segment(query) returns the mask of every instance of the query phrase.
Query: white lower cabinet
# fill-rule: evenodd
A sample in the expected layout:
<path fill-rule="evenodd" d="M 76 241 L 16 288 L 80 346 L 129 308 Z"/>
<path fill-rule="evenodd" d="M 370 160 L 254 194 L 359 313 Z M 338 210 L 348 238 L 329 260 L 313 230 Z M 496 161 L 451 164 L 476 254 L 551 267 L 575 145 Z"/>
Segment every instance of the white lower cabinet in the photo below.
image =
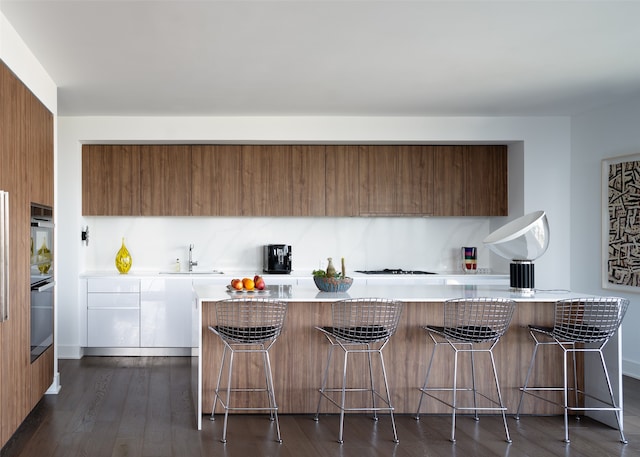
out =
<path fill-rule="evenodd" d="M 129 347 L 140 347 L 140 283 L 138 279 L 89 278 L 87 282 L 87 347 L 112 347 L 116 348 Z"/>
<path fill-rule="evenodd" d="M 191 278 L 173 277 L 175 278 L 150 278 L 141 280 L 140 333 L 140 346 L 144 348 L 182 348 L 191 347 L 192 341 L 192 315 L 191 308 L 193 300 L 192 283 Z"/>

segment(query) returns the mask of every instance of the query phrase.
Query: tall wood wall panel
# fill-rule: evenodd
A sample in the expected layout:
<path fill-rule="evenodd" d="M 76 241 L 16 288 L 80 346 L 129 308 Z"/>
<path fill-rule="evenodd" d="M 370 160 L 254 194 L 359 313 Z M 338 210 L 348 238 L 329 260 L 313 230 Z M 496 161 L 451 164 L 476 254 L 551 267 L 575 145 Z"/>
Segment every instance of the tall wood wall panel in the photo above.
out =
<path fill-rule="evenodd" d="M 46 108 L 21 82 L 4 63 L 0 61 L 0 189 L 9 191 L 10 221 L 10 253 L 9 258 L 10 284 L 9 297 L 10 301 L 9 320 L 0 323 L 0 446 L 4 446 L 28 414 L 35 403 L 32 398 L 32 369 L 30 361 L 30 285 L 29 279 L 30 259 L 30 205 L 32 201 L 53 205 L 53 117 Z M 49 363 L 46 372 L 41 373 L 41 378 L 46 380 L 34 383 L 40 391 L 43 383 L 50 385 L 53 379 L 53 364 Z"/>

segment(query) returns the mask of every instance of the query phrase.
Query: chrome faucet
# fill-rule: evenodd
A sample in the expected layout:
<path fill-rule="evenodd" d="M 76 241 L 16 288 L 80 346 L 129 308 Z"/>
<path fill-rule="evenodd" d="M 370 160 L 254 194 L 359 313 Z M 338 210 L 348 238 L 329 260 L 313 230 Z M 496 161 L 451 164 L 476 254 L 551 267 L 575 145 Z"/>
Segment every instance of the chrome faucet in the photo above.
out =
<path fill-rule="evenodd" d="M 193 271 L 193 266 L 197 266 L 198 264 L 198 262 L 192 260 L 192 253 L 194 246 L 195 245 L 191 244 L 189 246 L 189 252 L 188 267 L 188 271 L 191 272 Z"/>

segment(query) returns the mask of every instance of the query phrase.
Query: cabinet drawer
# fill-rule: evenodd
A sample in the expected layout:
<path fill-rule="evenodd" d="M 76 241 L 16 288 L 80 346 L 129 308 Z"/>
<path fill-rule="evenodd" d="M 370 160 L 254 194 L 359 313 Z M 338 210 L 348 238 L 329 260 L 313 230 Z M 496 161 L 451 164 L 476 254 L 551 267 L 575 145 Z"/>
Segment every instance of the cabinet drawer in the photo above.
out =
<path fill-rule="evenodd" d="M 103 278 L 90 278 L 87 282 L 88 292 L 90 293 L 94 292 L 99 293 L 139 293 L 140 289 L 140 281 L 137 279 L 104 278 Z"/>
<path fill-rule="evenodd" d="M 139 347 L 140 341 L 139 309 L 88 309 L 88 326 L 87 330 L 89 347 Z"/>
<path fill-rule="evenodd" d="M 139 294 L 133 293 L 89 293 L 87 299 L 87 307 L 90 309 L 108 309 L 110 308 L 115 309 L 119 308 L 130 309 L 139 309 Z"/>

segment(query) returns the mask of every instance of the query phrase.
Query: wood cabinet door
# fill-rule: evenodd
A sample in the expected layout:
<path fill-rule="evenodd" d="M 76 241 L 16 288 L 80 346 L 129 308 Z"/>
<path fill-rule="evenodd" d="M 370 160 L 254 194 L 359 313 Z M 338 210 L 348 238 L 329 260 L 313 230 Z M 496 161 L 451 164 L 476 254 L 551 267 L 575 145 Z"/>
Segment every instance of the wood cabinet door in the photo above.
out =
<path fill-rule="evenodd" d="M 292 168 L 291 145 L 242 145 L 241 171 L 240 173 L 242 186 L 241 201 L 242 215 L 251 216 L 292 216 Z"/>
<path fill-rule="evenodd" d="M 126 216 L 135 216 L 140 215 L 140 146 L 134 145 L 83 145 L 82 150 L 82 214 L 86 216 L 99 215 Z"/>
<path fill-rule="evenodd" d="M 434 156 L 432 151 L 427 147 L 419 145 L 397 146 L 397 177 L 394 210 L 397 215 L 433 215 L 433 170 Z"/>
<path fill-rule="evenodd" d="M 506 146 L 486 145 L 488 146 L 469 146 L 465 148 L 464 156 L 465 168 L 464 172 L 465 216 L 503 216 L 508 215 L 508 185 L 507 152 Z"/>
<path fill-rule="evenodd" d="M 507 153 L 507 146 L 493 145 L 469 145 L 465 146 L 434 146 L 434 215 L 443 216 L 502 216 L 508 214 Z"/>
<path fill-rule="evenodd" d="M 464 215 L 465 208 L 464 181 L 464 158 L 463 147 L 459 146 L 432 146 L 433 156 L 433 214 L 437 216 L 460 216 Z"/>
<path fill-rule="evenodd" d="M 340 217 L 345 216 L 359 216 L 359 194 L 360 190 L 359 179 L 359 170 L 360 152 L 367 146 L 349 145 L 326 145 L 325 162 L 325 182 L 326 216 Z"/>
<path fill-rule="evenodd" d="M 192 181 L 191 185 L 192 205 L 192 216 L 240 216 L 242 212 L 242 183 L 239 178 L 242 164 L 241 146 L 233 145 L 194 145 L 191 150 L 192 166 Z"/>
<path fill-rule="evenodd" d="M 325 216 L 325 145 L 292 145 L 292 216 Z"/>
<path fill-rule="evenodd" d="M 29 168 L 28 177 L 30 185 L 31 201 L 53 207 L 54 195 L 53 168 L 54 168 L 53 115 L 33 94 L 29 93 L 27 100 L 27 114 L 29 121 L 29 133 L 27 137 L 27 151 L 29 155 Z"/>
<path fill-rule="evenodd" d="M 140 196 L 140 213 L 144 216 L 191 216 L 191 145 L 141 145 L 140 150 L 140 181 L 141 185 Z"/>
<path fill-rule="evenodd" d="M 397 197 L 398 173 L 397 146 L 363 146 L 360 152 L 359 165 L 359 181 L 360 185 L 359 200 L 359 214 L 364 216 L 387 215 L 395 214 Z"/>
<path fill-rule="evenodd" d="M 360 156 L 360 199 L 360 215 L 395 215 L 399 216 L 422 215 L 430 215 L 433 211 L 432 195 L 433 187 L 433 156 L 430 150 L 423 146 L 415 145 L 374 145 L 362 150 Z"/>
<path fill-rule="evenodd" d="M 30 100 L 33 95 L 11 71 L 4 63 L 0 61 L 0 189 L 9 193 L 9 254 L 8 265 L 10 273 L 8 319 L 0 325 L 0 448 L 4 445 L 17 429 L 31 410 L 30 335 L 29 255 L 30 237 L 29 227 L 30 219 L 30 186 L 28 177 L 30 162 L 29 150 L 31 130 L 29 111 Z"/>

